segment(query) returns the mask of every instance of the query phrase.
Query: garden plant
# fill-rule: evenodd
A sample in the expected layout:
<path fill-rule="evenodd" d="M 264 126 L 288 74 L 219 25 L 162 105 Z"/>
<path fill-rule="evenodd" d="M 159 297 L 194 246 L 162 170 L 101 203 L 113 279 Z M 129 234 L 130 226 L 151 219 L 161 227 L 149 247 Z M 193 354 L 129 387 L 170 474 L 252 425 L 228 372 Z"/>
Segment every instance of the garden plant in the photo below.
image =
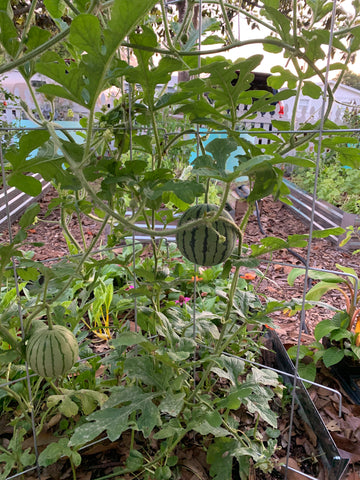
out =
<path fill-rule="evenodd" d="M 301 345 L 300 350 L 300 357 L 302 361 L 299 371 L 304 378 L 314 381 L 316 376 L 316 366 L 321 362 L 328 368 L 338 364 L 346 359 L 349 365 L 358 366 L 360 358 L 360 334 L 359 280 L 358 276 L 353 268 L 336 265 L 340 274 L 313 270 L 309 274 L 310 278 L 316 282 L 305 295 L 309 307 L 320 302 L 328 292 L 335 291 L 339 292 L 344 307 L 335 308 L 332 304 L 321 303 L 322 307 L 327 307 L 329 311 L 329 317 L 320 321 L 316 326 L 314 330 L 315 341 L 308 345 Z M 291 286 L 298 277 L 304 274 L 304 270 L 294 268 L 288 276 L 288 281 Z M 288 351 L 290 357 L 295 358 L 297 347 L 291 347 Z"/>
<path fill-rule="evenodd" d="M 261 478 L 272 478 L 279 446 L 277 420 L 288 400 L 278 374 L 251 364 L 260 359 L 263 325 L 271 325 L 270 314 L 288 304 L 258 295 L 251 281 L 258 268 L 261 258 L 284 248 L 305 247 L 309 236 L 293 234 L 286 239 L 267 237 L 252 246 L 244 243 L 247 223 L 257 201 L 269 195 L 287 202 L 288 189 L 282 181 L 286 163 L 314 169 L 315 162 L 293 151 L 302 151 L 312 142 L 322 148 L 347 148 L 350 139 L 339 130 L 328 137 L 325 130 L 337 128 L 328 119 L 336 87 L 360 44 L 359 5 L 350 16 L 332 12 L 333 2 L 294 2 L 290 9 L 275 0 L 266 0 L 257 7 L 232 1 L 179 2 L 178 8 L 171 2 L 150 0 L 64 1 L 44 0 L 42 7 L 31 1 L 21 23 L 9 0 L 0 0 L 1 75 L 18 68 L 29 89 L 37 111 L 20 101 L 25 115 L 39 127 L 23 132 L 18 142 L 2 142 L 1 165 L 7 187 L 15 187 L 34 197 L 41 193 L 41 184 L 30 173 L 40 173 L 58 192 L 49 209 L 59 211 L 59 222 L 68 246 L 68 255 L 50 263 L 35 261 L 26 231 L 38 220 L 40 206 L 34 203 L 20 219 L 17 231 L 0 244 L 0 362 L 2 419 L 11 432 L 7 448 L 0 446 L 0 480 L 30 468 L 45 469 L 66 457 L 74 480 L 85 459 L 86 447 L 99 439 L 122 443 L 124 451 L 112 473 L 95 478 L 133 478 L 154 479 L 185 478 L 186 472 L 198 474 L 184 453 L 192 448 L 194 457 L 205 458 L 209 479 L 249 479 L 258 471 Z M 243 134 L 241 122 L 275 109 L 277 102 L 296 97 L 291 121 L 271 120 L 279 134 L 255 131 L 270 143 L 256 144 Z M 250 89 L 254 70 L 262 67 L 263 55 L 242 56 L 242 46 L 257 45 L 288 60 L 288 67 L 274 66 L 267 83 L 275 92 Z M 45 119 L 37 95 L 42 94 L 54 106 L 59 97 L 88 110 L 76 132 L 57 125 L 55 106 Z M 321 121 L 304 125 L 294 134 L 296 112 L 301 92 L 311 98 L 328 97 Z M 231 188 L 238 178 L 246 176 L 249 184 L 245 213 L 237 224 L 225 210 Z M 237 40 L 231 20 L 239 14 L 270 32 L 257 40 Z M 120 92 L 112 108 L 98 109 L 99 94 L 113 86 Z M 90 241 L 85 238 L 81 223 L 86 216 L 98 222 Z M 39 451 L 34 439 L 49 431 L 55 440 Z M 360 158 L 355 148 L 340 160 L 358 168 Z M 170 93 L 166 86 L 176 71 L 185 79 Z M 38 8 L 52 22 L 48 31 L 38 25 Z M 35 90 L 30 81 L 36 72 L 49 80 Z M 71 231 L 69 219 L 77 217 L 81 241 Z M 238 166 L 228 171 L 227 159 L 237 150 Z M 329 49 L 339 58 L 326 67 L 322 63 Z M 339 74 L 338 81 L 331 89 L 326 81 L 330 71 Z M 219 132 L 223 135 L 205 144 L 209 134 Z M 239 53 L 235 61 L 224 57 L 228 51 Z M 138 235 L 150 238 L 146 246 L 137 240 Z M 324 28 L 333 18 L 332 35 Z M 197 153 L 194 162 L 189 166 L 190 151 Z M 340 234 L 335 229 L 313 235 Z M 23 450 L 24 441 L 31 439 L 33 446 Z M 242 424 L 244 416 L 253 422 Z"/>

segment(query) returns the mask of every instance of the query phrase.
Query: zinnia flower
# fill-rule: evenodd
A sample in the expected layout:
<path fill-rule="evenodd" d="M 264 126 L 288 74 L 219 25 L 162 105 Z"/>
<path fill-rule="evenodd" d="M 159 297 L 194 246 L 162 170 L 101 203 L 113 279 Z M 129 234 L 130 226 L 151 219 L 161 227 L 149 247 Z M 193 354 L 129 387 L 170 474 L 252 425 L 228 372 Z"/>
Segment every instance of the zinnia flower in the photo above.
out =
<path fill-rule="evenodd" d="M 179 299 L 174 301 L 176 302 L 175 303 L 180 305 L 181 306 L 182 306 L 191 300 L 191 298 L 189 297 L 184 297 L 183 295 L 179 295 Z"/>

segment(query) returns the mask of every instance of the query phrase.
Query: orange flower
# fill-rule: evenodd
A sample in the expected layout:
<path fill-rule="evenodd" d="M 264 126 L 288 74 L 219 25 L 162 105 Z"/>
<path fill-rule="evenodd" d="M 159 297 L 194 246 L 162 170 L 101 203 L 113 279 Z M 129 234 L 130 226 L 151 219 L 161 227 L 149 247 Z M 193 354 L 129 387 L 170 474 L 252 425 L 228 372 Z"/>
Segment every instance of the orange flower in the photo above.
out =
<path fill-rule="evenodd" d="M 358 317 L 355 328 L 355 333 L 356 337 L 355 342 L 356 346 L 360 346 L 360 317 Z"/>
<path fill-rule="evenodd" d="M 256 279 L 256 274 L 252 272 L 248 272 L 243 275 L 240 275 L 240 278 L 242 278 L 246 280 L 252 281 Z"/>
<path fill-rule="evenodd" d="M 203 279 L 203 278 L 196 275 L 197 276 L 192 276 L 191 281 L 189 283 L 191 282 L 192 284 L 195 280 L 198 281 L 202 281 Z"/>

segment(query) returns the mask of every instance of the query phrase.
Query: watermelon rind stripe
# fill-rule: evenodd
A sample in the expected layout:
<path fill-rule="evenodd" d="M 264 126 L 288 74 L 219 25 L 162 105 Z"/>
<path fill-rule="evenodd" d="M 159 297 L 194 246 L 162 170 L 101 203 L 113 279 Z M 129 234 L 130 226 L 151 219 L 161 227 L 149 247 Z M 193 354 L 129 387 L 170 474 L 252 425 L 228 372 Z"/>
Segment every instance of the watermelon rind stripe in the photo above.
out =
<path fill-rule="evenodd" d="M 57 353 L 61 355 L 57 358 L 57 362 L 59 362 L 60 364 L 60 360 L 61 358 L 61 367 L 60 369 L 60 365 L 55 364 L 54 367 L 54 371 L 58 371 L 58 375 L 62 375 L 66 370 L 66 365 L 63 348 L 67 347 L 68 345 L 67 340 L 64 335 L 62 335 L 63 339 L 63 342 L 60 342 L 58 336 L 54 337 L 54 340 L 57 344 Z"/>

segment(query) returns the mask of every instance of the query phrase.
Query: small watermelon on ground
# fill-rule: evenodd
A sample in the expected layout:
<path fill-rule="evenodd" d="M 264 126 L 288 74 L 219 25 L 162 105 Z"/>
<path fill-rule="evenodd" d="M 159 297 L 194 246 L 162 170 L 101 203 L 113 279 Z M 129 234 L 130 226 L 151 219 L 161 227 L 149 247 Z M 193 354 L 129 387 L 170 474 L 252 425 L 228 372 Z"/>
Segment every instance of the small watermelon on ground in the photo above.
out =
<path fill-rule="evenodd" d="M 64 326 L 54 325 L 52 329 L 48 328 L 43 328 L 37 329 L 28 341 L 26 348 L 26 359 L 31 369 L 36 373 L 43 377 L 60 377 L 67 373 L 73 366 L 78 359 L 79 351 L 77 340 L 71 331 Z"/>
<path fill-rule="evenodd" d="M 204 223 L 186 228 L 176 233 L 176 242 L 179 249 L 183 256 L 193 263 L 204 266 L 213 266 L 224 262 L 232 253 L 235 247 L 238 236 L 237 229 L 230 214 L 226 211 L 222 211 L 220 217 L 212 223 Z M 178 226 L 183 226 L 187 223 L 199 219 L 209 217 L 212 212 L 216 213 L 220 208 L 212 204 L 201 204 L 190 207 L 182 216 L 179 221 Z"/>

